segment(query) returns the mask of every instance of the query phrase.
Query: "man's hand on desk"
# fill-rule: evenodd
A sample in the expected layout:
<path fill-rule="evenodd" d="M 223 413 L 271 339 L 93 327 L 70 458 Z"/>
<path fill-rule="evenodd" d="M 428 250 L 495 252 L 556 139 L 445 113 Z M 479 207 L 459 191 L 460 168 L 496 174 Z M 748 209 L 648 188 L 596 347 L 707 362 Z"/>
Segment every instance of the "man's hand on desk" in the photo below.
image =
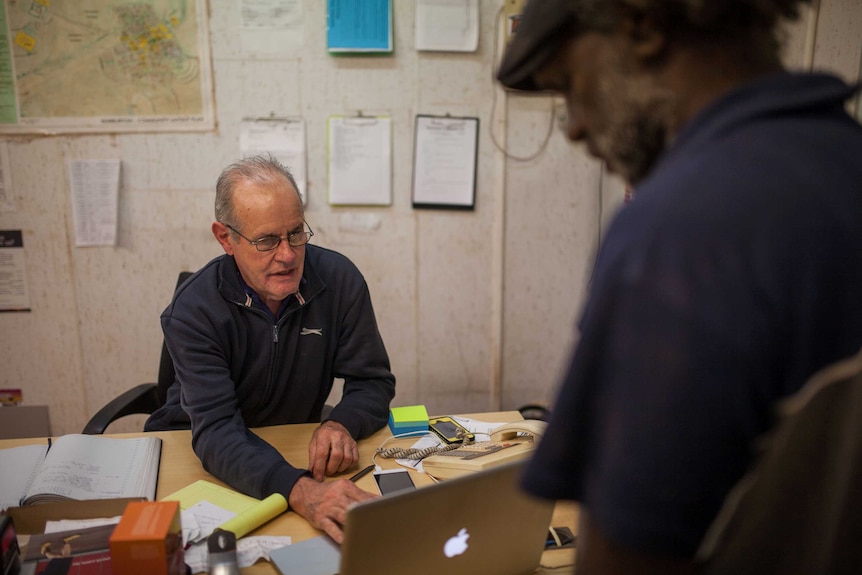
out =
<path fill-rule="evenodd" d="M 340 545 L 343 540 L 342 526 L 345 522 L 348 507 L 356 502 L 372 499 L 376 496 L 359 488 L 352 482 L 347 479 L 339 479 L 331 482 L 321 483 L 309 477 L 302 477 L 295 484 L 289 495 L 289 504 L 292 509 L 307 520 L 315 527 L 324 531 Z"/>
<path fill-rule="evenodd" d="M 355 465 L 359 458 L 358 446 L 345 427 L 339 423 L 330 420 L 321 424 L 315 431 L 309 445 L 309 470 L 317 481 L 322 481 L 325 476 L 331 476 L 345 471 Z"/>

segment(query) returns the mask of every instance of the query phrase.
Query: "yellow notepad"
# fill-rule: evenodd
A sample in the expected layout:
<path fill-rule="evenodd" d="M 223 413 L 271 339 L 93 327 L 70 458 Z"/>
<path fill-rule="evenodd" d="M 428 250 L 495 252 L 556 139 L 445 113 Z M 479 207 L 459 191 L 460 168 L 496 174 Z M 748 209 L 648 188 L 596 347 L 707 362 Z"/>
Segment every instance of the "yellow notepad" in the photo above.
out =
<path fill-rule="evenodd" d="M 218 527 L 233 532 L 238 539 L 287 510 L 288 505 L 285 497 L 279 494 L 273 494 L 263 500 L 259 500 L 222 486 L 203 480 L 199 480 L 162 499 L 178 501 L 181 509 L 186 510 L 203 500 L 235 514 L 236 515 Z"/>
<path fill-rule="evenodd" d="M 238 515 L 256 505 L 260 500 L 205 480 L 199 480 L 167 496 L 162 500 L 178 500 L 181 509 L 185 510 L 201 501 L 206 501 Z"/>

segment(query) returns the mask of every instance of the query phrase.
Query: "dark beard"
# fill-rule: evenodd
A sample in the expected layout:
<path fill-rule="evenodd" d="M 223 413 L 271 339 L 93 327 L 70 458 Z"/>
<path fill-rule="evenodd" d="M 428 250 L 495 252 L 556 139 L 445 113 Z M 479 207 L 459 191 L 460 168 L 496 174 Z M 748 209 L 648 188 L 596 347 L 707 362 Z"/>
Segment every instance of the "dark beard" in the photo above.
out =
<path fill-rule="evenodd" d="M 625 181 L 634 186 L 644 179 L 650 172 L 666 148 L 669 140 L 667 127 L 651 118 L 642 117 L 633 122 L 629 128 L 633 134 L 632 139 L 617 143 L 616 149 L 612 149 L 607 160 L 608 167 L 611 171 L 620 175 Z"/>
<path fill-rule="evenodd" d="M 596 153 L 606 161 L 609 169 L 623 178 L 632 186 L 647 177 L 673 136 L 675 100 L 670 92 L 657 85 L 651 77 L 611 64 L 598 89 L 602 103 L 599 112 L 602 122 L 592 138 Z"/>

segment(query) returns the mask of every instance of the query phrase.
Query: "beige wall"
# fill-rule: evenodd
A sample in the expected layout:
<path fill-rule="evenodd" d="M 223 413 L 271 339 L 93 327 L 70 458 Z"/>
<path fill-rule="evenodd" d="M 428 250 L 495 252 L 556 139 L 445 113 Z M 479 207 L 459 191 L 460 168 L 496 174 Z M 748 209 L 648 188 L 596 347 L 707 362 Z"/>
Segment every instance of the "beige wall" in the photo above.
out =
<path fill-rule="evenodd" d="M 198 268 L 221 251 L 210 233 L 214 182 L 221 168 L 239 157 L 238 128 L 243 116 L 304 115 L 308 128 L 309 220 L 315 231 L 314 242 L 341 251 L 354 260 L 366 275 L 399 386 L 395 405 L 425 404 L 433 414 L 516 408 L 531 401 L 550 402 L 575 335 L 574 322 L 582 302 L 592 258 L 603 227 L 622 197 L 622 185 L 554 129 L 544 151 L 528 162 L 508 158 L 493 146 L 491 130 L 514 156 L 529 156 L 542 147 L 551 113 L 550 98 L 507 95 L 492 83 L 498 0 L 480 0 L 482 29 L 479 51 L 468 54 L 417 53 L 413 48 L 413 1 L 394 0 L 396 53 L 385 58 L 334 58 L 326 54 L 324 1 L 305 0 L 305 45 L 298 53 L 258 60 L 244 56 L 237 26 L 239 4 L 230 0 L 210 0 L 210 20 L 218 130 L 205 134 L 82 136 L 8 138 L 15 211 L 0 213 L 0 229 L 23 229 L 32 313 L 0 313 L 0 388 L 22 387 L 26 404 L 49 404 L 54 434 L 78 432 L 92 413 L 117 393 L 156 376 L 161 339 L 158 315 L 168 302 L 178 270 Z M 413 210 L 410 203 L 413 117 L 418 113 L 479 116 L 481 132 L 476 210 L 471 212 Z M 326 203 L 325 120 L 331 114 L 361 111 L 390 114 L 393 121 L 393 206 L 381 208 L 333 208 Z M 66 163 L 72 159 L 122 159 L 118 247 L 75 248 Z M 856 0 L 822 0 L 819 10 L 793 29 L 786 59 L 797 67 L 829 68 L 852 80 L 859 76 L 862 4 Z M 139 429 L 140 417 L 113 426 L 114 431 Z M 356 225 L 356 218 L 370 218 L 380 225 L 365 232 Z"/>

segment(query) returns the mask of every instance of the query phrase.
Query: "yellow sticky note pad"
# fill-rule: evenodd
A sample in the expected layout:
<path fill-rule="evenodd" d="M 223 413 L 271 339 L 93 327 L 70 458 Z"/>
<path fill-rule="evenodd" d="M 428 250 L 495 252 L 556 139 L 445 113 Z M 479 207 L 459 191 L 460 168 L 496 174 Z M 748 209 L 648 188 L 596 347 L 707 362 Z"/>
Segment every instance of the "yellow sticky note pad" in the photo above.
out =
<path fill-rule="evenodd" d="M 390 430 L 394 435 L 423 431 L 428 429 L 428 416 L 427 411 L 424 405 L 390 408 L 389 424 Z"/>
<path fill-rule="evenodd" d="M 400 423 L 417 422 L 428 422 L 428 414 L 425 405 L 417 405 L 415 406 L 408 406 L 392 408 L 391 411 L 392 416 L 395 421 Z"/>

